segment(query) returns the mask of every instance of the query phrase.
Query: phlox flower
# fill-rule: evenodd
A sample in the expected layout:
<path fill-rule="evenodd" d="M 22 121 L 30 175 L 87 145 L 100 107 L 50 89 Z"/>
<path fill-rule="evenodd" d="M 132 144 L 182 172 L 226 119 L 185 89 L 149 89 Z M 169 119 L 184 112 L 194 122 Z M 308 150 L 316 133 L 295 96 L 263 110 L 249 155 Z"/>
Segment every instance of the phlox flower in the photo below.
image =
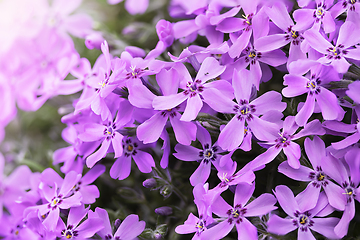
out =
<path fill-rule="evenodd" d="M 339 81 L 340 79 L 336 71 L 332 67 L 320 65 L 316 61 L 308 60 L 300 60 L 290 64 L 290 74 L 284 76 L 284 85 L 288 85 L 282 90 L 282 94 L 286 97 L 295 97 L 307 93 L 307 98 L 304 105 L 296 115 L 295 120 L 298 125 L 304 126 L 314 111 L 315 107 L 315 101 L 319 105 L 322 115 L 325 120 L 342 120 L 345 113 L 343 109 L 339 106 L 338 100 L 335 94 L 323 86 L 325 86 L 332 81 Z M 301 75 L 305 74 L 305 76 Z"/>
<path fill-rule="evenodd" d="M 186 145 L 190 145 L 191 141 L 195 140 L 196 136 L 196 125 L 191 122 L 181 121 L 181 115 L 179 111 L 184 111 L 184 105 L 182 104 L 171 109 L 157 111 L 148 119 L 139 125 L 136 131 L 138 139 L 144 142 L 145 144 L 154 142 L 158 140 L 167 124 L 168 119 L 174 131 L 176 140 L 180 143 Z M 164 96 L 169 96 L 177 93 L 179 84 L 180 77 L 175 68 L 172 68 L 168 71 L 164 69 L 156 75 L 157 82 Z M 156 96 L 150 92 L 147 88 L 140 83 L 139 84 L 133 83 L 129 86 L 129 100 L 133 105 L 141 107 L 150 107 L 152 110 L 152 103 Z"/>
<path fill-rule="evenodd" d="M 198 211 L 199 217 L 197 217 L 192 213 L 190 213 L 187 219 L 183 225 L 176 226 L 175 232 L 179 234 L 184 234 L 195 233 L 192 240 L 197 240 L 204 239 L 202 235 L 214 221 L 209 210 L 210 204 L 213 196 L 209 195 L 208 188 L 208 184 L 199 183 L 193 188 L 194 201 L 196 205 Z"/>
<path fill-rule="evenodd" d="M 67 219 L 67 223 L 65 224 L 62 219 L 59 220 L 56 231 L 57 235 L 60 239 L 87 239 L 93 236 L 95 233 L 104 228 L 103 219 L 94 217 L 90 218 L 84 219 L 88 213 L 90 207 L 86 208 L 82 205 L 78 207 L 72 207 L 69 212 Z"/>
<path fill-rule="evenodd" d="M 51 187 L 48 185 L 42 184 L 40 190 L 44 197 L 44 204 L 35 206 L 31 206 L 24 210 L 24 217 L 25 217 L 34 212 L 38 212 L 39 220 L 40 218 L 44 219 L 43 224 L 49 231 L 54 231 L 60 216 L 60 209 L 68 209 L 72 207 L 79 206 L 81 205 L 80 200 L 81 202 L 82 197 L 80 192 L 75 192 L 74 194 L 70 195 L 73 188 L 78 181 L 81 177 L 81 175 L 77 173 L 73 171 L 66 174 L 61 186 L 58 187 L 56 181 Z"/>
<path fill-rule="evenodd" d="M 211 206 L 211 211 L 220 217 L 221 217 L 222 221 L 202 233 L 202 239 L 220 239 L 226 236 L 232 229 L 235 225 L 238 233 L 238 239 L 249 239 L 254 240 L 258 239 L 257 229 L 246 217 L 262 216 L 277 208 L 273 205 L 277 202 L 273 195 L 266 193 L 261 195 L 250 203 L 248 202 L 253 193 L 255 188 L 255 184 L 239 183 L 235 189 L 234 206 L 230 206 L 220 195 L 216 198 Z"/>
<path fill-rule="evenodd" d="M 145 146 L 139 142 L 139 140 L 134 137 L 125 137 L 122 141 L 122 145 L 123 151 L 122 155 L 116 159 L 110 170 L 110 176 L 115 179 L 123 180 L 129 176 L 131 169 L 131 160 L 133 159 L 141 172 L 148 173 L 152 171 L 152 167 L 155 167 L 155 163 L 153 157 L 147 152 L 140 150 Z"/>
<path fill-rule="evenodd" d="M 132 117 L 132 112 L 133 110 L 125 100 L 120 105 L 115 120 L 110 119 L 101 123 L 89 123 L 85 124 L 83 133 L 79 134 L 79 139 L 85 142 L 92 142 L 101 140 L 101 145 L 99 149 L 89 156 L 87 157 L 86 162 L 87 166 L 91 168 L 95 165 L 95 163 L 105 156 L 111 145 L 116 157 L 120 157 L 123 152 L 122 143 L 123 135 L 117 131 L 123 127 L 129 122 Z"/>
<path fill-rule="evenodd" d="M 97 207 L 94 212 L 90 210 L 88 214 L 89 219 L 101 219 L 102 223 L 103 229 L 96 233 L 103 239 L 123 239 L 132 240 L 142 233 L 145 228 L 146 223 L 143 221 L 139 221 L 139 217 L 134 214 L 128 215 L 122 222 L 118 229 L 113 233 L 108 214 L 106 210 L 101 208 Z"/>
<path fill-rule="evenodd" d="M 292 191 L 287 186 L 281 185 L 276 187 L 274 193 L 280 205 L 289 217 L 284 219 L 274 214 L 270 218 L 268 222 L 268 231 L 280 235 L 284 235 L 298 228 L 298 240 L 316 240 L 311 231 L 312 230 L 321 234 L 328 238 L 334 239 L 338 238 L 333 229 L 340 219 L 334 217 L 322 218 L 316 218 L 316 216 L 322 217 L 332 213 L 333 210 L 328 208 L 329 204 L 327 198 L 323 193 L 317 198 L 306 199 L 302 198 L 299 199 L 293 195 Z M 301 202 L 315 202 L 315 203 L 315 207 L 308 207 L 314 205 L 313 203 L 307 204 Z"/>
<path fill-rule="evenodd" d="M 0 219 L 3 214 L 4 207 L 8 209 L 8 211 L 12 211 L 13 206 L 16 201 L 25 196 L 27 190 L 31 189 L 30 180 L 32 173 L 28 167 L 24 165 L 20 166 L 13 170 L 13 171 L 9 176 L 5 176 L 4 174 L 5 160 L 2 154 L 0 152 Z"/>
<path fill-rule="evenodd" d="M 352 47 L 360 42 L 360 36 L 357 34 L 359 27 L 351 21 L 347 21 L 340 26 L 338 38 L 334 41 L 334 45 L 321 35 L 319 31 L 315 29 L 311 29 L 305 32 L 304 35 L 305 38 L 308 42 L 311 47 L 323 55 L 317 61 L 325 65 L 329 65 L 333 66 L 338 73 L 346 73 L 351 64 L 346 59 L 351 59 L 360 60 L 360 48 Z"/>
<path fill-rule="evenodd" d="M 94 73 L 87 78 L 86 82 L 92 89 L 84 93 L 84 97 L 77 102 L 76 107 L 75 113 L 78 113 L 82 110 L 90 106 L 94 113 L 101 116 L 102 120 L 106 120 L 110 117 L 111 113 L 104 99 L 118 86 L 115 83 L 115 78 L 118 74 L 124 70 L 124 63 L 118 59 L 113 61 L 111 54 L 110 56 L 108 44 L 105 40 L 101 45 L 101 48 L 105 62 L 101 61 L 98 67 L 98 72 Z M 79 69 L 80 71 L 83 69 Z"/>
<path fill-rule="evenodd" d="M 334 184 L 330 179 L 330 177 L 326 175 L 322 169 L 326 162 L 326 151 L 324 142 L 317 136 L 314 136 L 314 139 L 306 138 L 304 144 L 306 153 L 311 164 L 313 169 L 302 165 L 297 169 L 290 167 L 288 162 L 284 162 L 279 165 L 278 171 L 289 177 L 298 181 L 304 181 L 309 183 L 306 189 L 298 195 L 298 198 L 302 197 L 305 199 L 314 199 L 318 198 L 321 189 L 325 189 L 330 183 L 330 185 Z M 314 205 L 311 207 L 315 207 L 316 202 L 311 201 Z M 301 203 L 306 203 L 305 201 Z"/>
<path fill-rule="evenodd" d="M 334 207 L 342 211 L 344 211 L 339 223 L 335 226 L 334 230 L 338 237 L 341 238 L 347 234 L 350 221 L 354 218 L 355 214 L 355 200 L 360 201 L 360 176 L 359 172 L 360 160 L 360 151 L 356 146 L 354 148 L 346 152 L 345 157 L 345 162 L 330 155 L 326 157 L 327 164 L 323 168 L 324 172 L 339 185 L 334 185 L 331 189 L 325 188 L 327 195 L 329 199 L 329 203 Z"/>
<path fill-rule="evenodd" d="M 262 7 L 258 9 L 259 4 L 259 0 L 254 1 L 238 0 L 240 6 L 244 12 L 243 18 L 235 18 L 237 17 L 227 18 L 222 21 L 217 25 L 216 30 L 227 33 L 241 31 L 239 36 L 231 38 L 233 45 L 231 45 L 228 52 L 230 57 L 233 58 L 239 57 L 242 51 L 248 46 L 251 36 L 254 36 L 254 38 L 258 38 L 260 36 L 264 36 L 268 34 L 269 28 L 268 19 Z M 235 7 L 233 11 L 236 9 L 239 11 L 239 7 Z"/>
<path fill-rule="evenodd" d="M 266 143 L 261 143 L 262 146 L 267 146 L 269 147 L 266 151 L 255 158 L 252 162 L 252 169 L 256 169 L 270 162 L 283 150 L 287 158 L 287 162 L 292 168 L 296 169 L 300 169 L 300 164 L 299 160 L 301 156 L 301 151 L 300 146 L 293 141 L 304 136 L 313 135 L 321 135 L 325 134 L 325 130 L 322 127 L 321 123 L 316 119 L 306 125 L 303 129 L 296 133 L 299 127 L 295 122 L 295 116 L 288 116 L 284 121 L 282 130 L 275 135 L 268 139 Z"/>
<path fill-rule="evenodd" d="M 222 130 L 221 130 L 218 141 L 219 146 L 223 149 L 231 151 L 238 147 L 243 141 L 245 127 L 245 123 L 250 127 L 253 134 L 260 140 L 264 140 L 271 136 L 271 132 L 276 133 L 278 128 L 277 124 L 264 120 L 260 116 L 272 110 L 282 112 L 286 107 L 286 103 L 281 102 L 281 94 L 274 91 L 270 91 L 253 100 L 250 99 L 252 86 L 252 82 L 248 81 L 249 71 L 244 69 L 239 72 L 234 70 L 232 83 L 237 103 L 226 97 L 219 91 L 215 89 L 207 89 L 203 91 L 204 100 L 210 107 L 219 112 L 235 114 L 234 116 Z"/>
<path fill-rule="evenodd" d="M 302 32 L 294 30 L 293 28 L 295 24 L 291 18 L 285 5 L 283 2 L 277 1 L 271 8 L 265 7 L 265 11 L 274 24 L 281 29 L 285 33 L 274 34 L 266 36 L 260 38 L 256 41 L 254 46 L 257 51 L 263 52 L 267 52 L 273 50 L 278 49 L 290 43 L 289 56 L 287 65 L 296 60 L 306 58 L 304 51 L 306 51 L 306 43 L 303 36 Z"/>
<path fill-rule="evenodd" d="M 186 69 L 178 74 L 185 76 L 184 77 L 184 81 L 180 83 L 180 87 L 184 89 L 184 91 L 176 94 L 172 94 L 167 96 L 158 96 L 154 98 L 153 102 L 153 106 L 155 110 L 164 110 L 171 109 L 179 105 L 186 100 L 187 104 L 183 114 L 180 120 L 185 121 L 190 121 L 195 119 L 200 111 L 203 105 L 203 101 L 200 96 L 204 97 L 204 101 L 210 97 L 203 96 L 203 92 L 207 89 L 213 89 L 215 88 L 225 92 L 228 96 L 232 96 L 232 90 L 230 85 L 228 81 L 222 80 L 218 80 L 207 82 L 208 80 L 213 79 L 220 75 L 225 70 L 225 66 L 221 66 L 217 60 L 212 57 L 207 57 L 203 62 L 194 80 L 193 81 L 190 75 Z M 186 86 L 183 85 L 186 81 Z"/>
<path fill-rule="evenodd" d="M 199 167 L 195 171 L 190 178 L 190 182 L 192 186 L 194 186 L 200 183 L 204 184 L 207 180 L 210 174 L 212 163 L 219 170 L 219 163 L 221 155 L 220 155 L 223 151 L 216 143 L 212 144 L 211 137 L 209 133 L 205 128 L 198 124 L 197 131 L 197 138 L 200 142 L 202 146 L 202 149 L 199 149 L 192 146 L 185 146 L 187 145 L 177 144 L 175 147 L 175 151 L 174 156 L 179 159 L 185 161 L 199 161 L 200 163 Z"/>
<path fill-rule="evenodd" d="M 329 33 L 335 31 L 335 24 L 333 16 L 329 10 L 333 4 L 333 0 L 316 0 L 314 8 L 306 8 L 298 9 L 294 11 L 293 16 L 296 22 L 296 24 L 293 29 L 297 31 L 302 30 L 306 30 L 310 28 L 314 25 L 314 26 L 318 31 L 322 24 L 325 33 Z"/>

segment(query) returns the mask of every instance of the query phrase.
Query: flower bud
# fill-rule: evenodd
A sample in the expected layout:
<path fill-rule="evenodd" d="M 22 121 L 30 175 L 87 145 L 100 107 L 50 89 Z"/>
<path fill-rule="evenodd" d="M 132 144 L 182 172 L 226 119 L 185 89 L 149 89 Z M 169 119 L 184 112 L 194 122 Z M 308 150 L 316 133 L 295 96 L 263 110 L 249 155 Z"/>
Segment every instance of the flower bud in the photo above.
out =
<path fill-rule="evenodd" d="M 157 183 L 155 179 L 153 178 L 149 178 L 151 179 L 147 179 L 143 182 L 143 186 L 146 188 L 155 188 L 157 185 Z"/>
<path fill-rule="evenodd" d="M 101 34 L 102 33 L 96 32 L 94 32 L 86 36 L 85 40 L 85 44 L 88 49 L 92 49 L 96 48 L 99 49 L 101 48 L 101 44 L 104 40 L 104 39 Z"/>
<path fill-rule="evenodd" d="M 114 228 L 117 229 L 118 229 L 121 223 L 121 220 L 120 219 L 116 219 L 114 223 Z"/>
<path fill-rule="evenodd" d="M 172 214 L 173 212 L 172 208 L 167 206 L 162 206 L 164 207 L 160 207 L 155 209 L 155 213 L 162 216 L 167 216 Z"/>

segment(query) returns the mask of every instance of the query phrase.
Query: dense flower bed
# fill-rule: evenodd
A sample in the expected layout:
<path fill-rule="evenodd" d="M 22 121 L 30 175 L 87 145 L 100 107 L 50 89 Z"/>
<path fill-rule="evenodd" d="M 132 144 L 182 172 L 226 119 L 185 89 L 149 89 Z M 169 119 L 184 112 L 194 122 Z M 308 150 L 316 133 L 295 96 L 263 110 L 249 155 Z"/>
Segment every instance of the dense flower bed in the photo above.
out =
<path fill-rule="evenodd" d="M 111 0 L 93 5 L 77 0 L 2 0 L 0 4 L 0 60 L 0 96 L 2 107 L 0 118 L 0 140 L 2 144 L 0 156 L 0 239 L 215 239 L 325 239 L 348 239 L 359 235 L 360 167 L 359 129 L 360 99 L 360 2 L 356 0 L 280 0 L 205 0 L 189 1 L 125 0 Z M 60 118 L 55 112 L 45 121 L 55 132 L 52 138 L 47 130 L 32 129 L 45 146 L 34 145 L 38 138 L 31 139 L 29 131 L 19 133 L 38 152 L 52 150 L 52 165 L 30 154 L 31 150 L 13 140 L 14 130 L 30 117 L 24 112 L 34 112 L 35 122 L 52 107 L 61 114 L 61 124 L 52 121 Z M 128 21 L 122 22 L 122 32 L 100 17 L 101 8 L 118 9 Z M 62 127 L 61 140 L 56 138 Z M 45 141 L 53 142 L 47 149 Z"/>

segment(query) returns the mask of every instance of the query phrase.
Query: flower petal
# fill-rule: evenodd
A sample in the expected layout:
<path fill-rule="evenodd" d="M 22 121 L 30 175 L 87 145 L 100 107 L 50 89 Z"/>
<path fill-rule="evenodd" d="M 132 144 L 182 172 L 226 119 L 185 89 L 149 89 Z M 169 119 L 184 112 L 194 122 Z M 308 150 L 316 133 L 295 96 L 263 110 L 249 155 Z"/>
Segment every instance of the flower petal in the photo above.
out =
<path fill-rule="evenodd" d="M 187 104 L 183 114 L 181 118 L 179 119 L 182 121 L 191 121 L 195 119 L 200 111 L 203 105 L 203 103 L 198 93 L 196 95 L 187 99 Z"/>

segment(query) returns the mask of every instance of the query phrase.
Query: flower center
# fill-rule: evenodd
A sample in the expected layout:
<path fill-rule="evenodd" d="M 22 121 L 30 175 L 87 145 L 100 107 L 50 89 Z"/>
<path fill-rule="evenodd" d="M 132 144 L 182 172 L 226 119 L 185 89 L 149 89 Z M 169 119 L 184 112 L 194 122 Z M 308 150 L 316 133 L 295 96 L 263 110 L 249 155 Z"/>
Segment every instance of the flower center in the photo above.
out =
<path fill-rule="evenodd" d="M 171 109 L 163 110 L 161 113 L 162 116 L 164 117 L 168 117 L 168 116 L 172 118 L 173 118 L 177 115 L 178 109 L 181 109 L 179 108 L 181 107 L 177 106 Z"/>
<path fill-rule="evenodd" d="M 73 238 L 78 236 L 78 232 L 77 230 L 73 230 L 73 225 L 70 225 L 66 227 L 68 228 L 61 231 L 61 235 L 67 239 L 73 239 Z"/>
<path fill-rule="evenodd" d="M 201 215 L 199 220 L 195 225 L 196 230 L 197 228 L 197 234 L 199 234 L 205 230 L 206 228 L 206 220 L 203 220 Z"/>
<path fill-rule="evenodd" d="M 58 205 L 62 202 L 62 195 L 60 195 L 58 196 L 53 198 L 50 203 L 49 202 L 48 208 L 51 208 L 52 210 L 56 209 Z"/>
<path fill-rule="evenodd" d="M 312 74 L 311 79 L 309 79 L 306 85 L 306 87 L 309 91 L 310 96 L 311 95 L 315 93 L 315 94 L 319 94 L 321 90 L 322 89 L 318 86 L 321 84 L 321 80 L 314 75 L 313 76 Z"/>
<path fill-rule="evenodd" d="M 292 26 L 288 27 L 286 36 L 285 37 L 286 40 L 292 42 L 292 44 L 297 45 L 299 45 L 304 39 L 304 37 L 297 31 L 292 30 Z"/>
<path fill-rule="evenodd" d="M 286 147 L 290 144 L 292 136 L 291 136 L 286 133 L 278 132 L 280 133 L 278 133 L 280 137 L 279 138 L 275 140 L 276 143 L 275 147 L 278 148 L 282 147 Z"/>
<path fill-rule="evenodd" d="M 245 27 L 244 31 L 249 31 L 251 28 L 252 23 L 252 19 L 254 15 L 255 14 L 251 13 L 247 15 L 242 15 L 243 19 L 244 17 L 244 22 L 242 23 L 246 26 Z"/>
<path fill-rule="evenodd" d="M 325 179 L 325 175 L 323 173 L 319 173 L 317 176 L 317 180 L 319 181 L 323 181 Z"/>
<path fill-rule="evenodd" d="M 184 92 L 185 96 L 186 95 L 190 94 L 191 97 L 195 96 L 198 93 L 203 91 L 204 90 L 204 86 L 203 88 L 201 80 L 198 79 L 192 82 L 188 82 L 186 86 L 187 89 Z"/>
<path fill-rule="evenodd" d="M 316 11 L 315 12 L 317 18 L 322 18 L 324 16 L 325 12 L 326 11 L 322 8 L 324 7 L 318 7 Z"/>
<path fill-rule="evenodd" d="M 253 50 L 252 52 L 251 50 L 248 56 L 248 57 L 253 58 L 257 57 L 256 56 L 256 52 Z"/>
<path fill-rule="evenodd" d="M 234 113 L 237 115 L 237 119 L 241 121 L 245 119 L 245 117 L 248 121 L 252 119 L 253 118 L 252 114 L 255 113 L 256 110 L 254 105 L 249 105 L 247 100 L 240 100 L 240 104 L 239 105 L 235 105 L 233 109 Z"/>
<path fill-rule="evenodd" d="M 312 215 L 308 212 L 303 213 L 299 213 L 298 211 L 294 213 L 295 219 L 293 219 L 293 225 L 299 227 L 300 230 L 304 232 L 308 231 L 308 228 L 313 226 L 314 222 L 311 220 L 310 215 Z"/>
<path fill-rule="evenodd" d="M 299 37 L 299 33 L 300 32 L 291 30 L 291 34 L 292 34 L 291 36 L 293 39 L 297 39 Z"/>
<path fill-rule="evenodd" d="M 228 210 L 227 213 L 229 217 L 228 220 L 228 221 L 231 225 L 234 221 L 238 224 L 242 222 L 244 220 L 242 219 L 243 217 L 245 213 L 246 215 L 247 209 L 242 207 L 241 204 L 237 204 L 234 208 Z"/>
<path fill-rule="evenodd" d="M 73 236 L 73 235 L 72 231 L 69 230 L 68 229 L 64 235 L 67 239 L 71 239 Z"/>
<path fill-rule="evenodd" d="M 129 138 L 124 141 L 123 142 L 124 154 L 127 158 L 128 157 L 132 155 L 136 155 L 137 153 L 137 149 L 138 145 L 135 141 L 134 143 L 131 138 Z"/>
<path fill-rule="evenodd" d="M 104 123 L 105 127 L 105 128 L 103 133 L 105 136 L 107 140 L 110 140 L 110 138 L 114 138 L 115 136 L 115 131 L 116 127 L 115 123 L 109 122 L 106 126 Z"/>
<path fill-rule="evenodd" d="M 334 47 L 328 47 L 330 48 L 326 49 L 327 53 L 324 55 L 329 59 L 341 59 L 342 56 L 347 54 L 348 52 L 347 50 L 343 49 L 344 47 L 344 45 L 340 44 L 338 46 Z"/>
<path fill-rule="evenodd" d="M 215 146 L 210 147 L 209 143 L 204 145 L 204 150 L 199 152 L 199 156 L 206 164 L 210 162 L 211 161 L 215 161 L 217 158 L 216 152 L 218 151 L 218 148 Z"/>
<path fill-rule="evenodd" d="M 133 151 L 134 147 L 132 145 L 128 145 L 127 148 L 127 149 L 129 152 Z"/>
<path fill-rule="evenodd" d="M 261 58 L 262 57 L 262 53 L 255 50 L 253 47 L 249 46 L 244 49 L 244 54 L 246 55 L 245 58 L 245 62 L 250 62 L 253 66 L 256 62 L 256 60 Z"/>

